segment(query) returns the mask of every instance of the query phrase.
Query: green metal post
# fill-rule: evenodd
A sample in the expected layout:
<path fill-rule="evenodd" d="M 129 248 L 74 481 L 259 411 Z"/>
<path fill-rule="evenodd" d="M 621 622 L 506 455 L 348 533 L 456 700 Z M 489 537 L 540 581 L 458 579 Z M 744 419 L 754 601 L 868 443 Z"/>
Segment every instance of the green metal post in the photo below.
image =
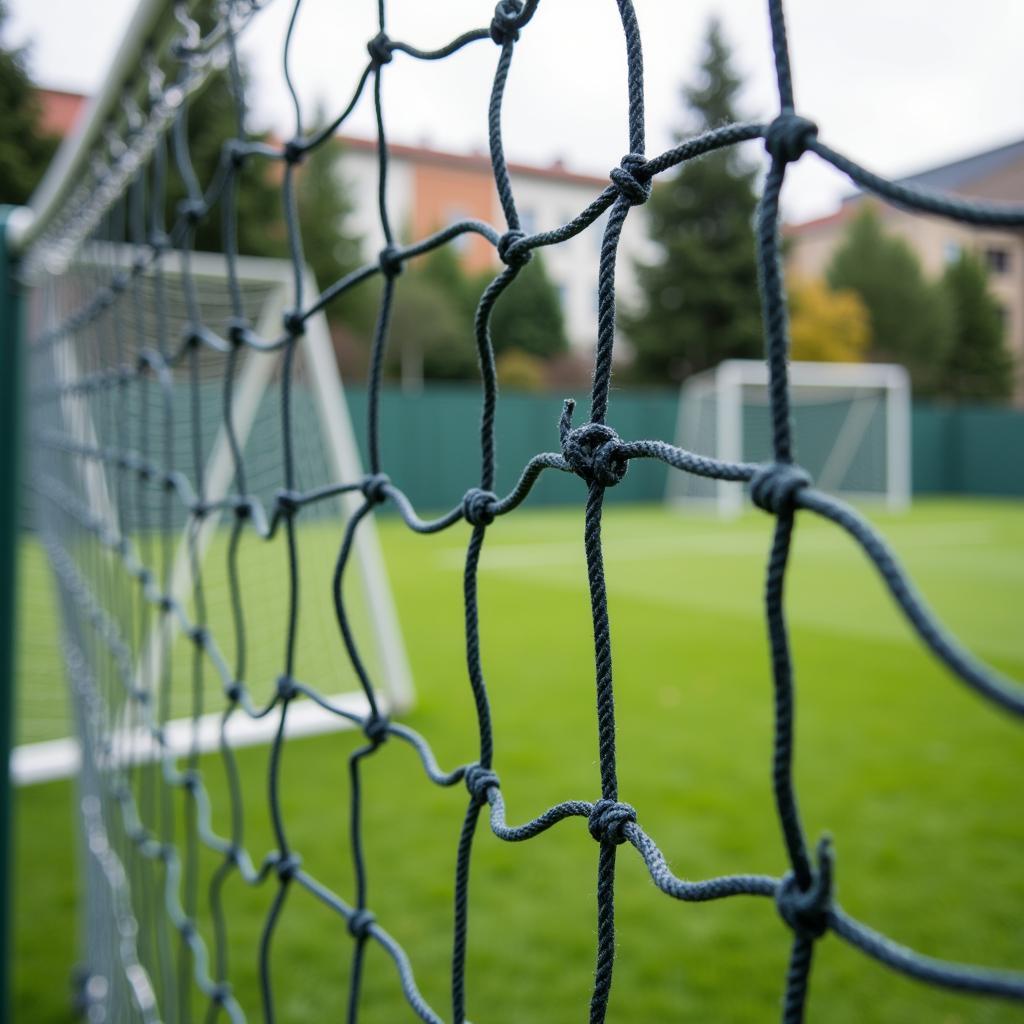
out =
<path fill-rule="evenodd" d="M 12 792 L 9 767 L 13 733 L 15 662 L 16 565 L 19 534 L 21 390 L 21 295 L 14 273 L 14 261 L 7 242 L 7 222 L 14 207 L 0 207 L 0 1020 L 11 1020 L 12 900 Z"/>

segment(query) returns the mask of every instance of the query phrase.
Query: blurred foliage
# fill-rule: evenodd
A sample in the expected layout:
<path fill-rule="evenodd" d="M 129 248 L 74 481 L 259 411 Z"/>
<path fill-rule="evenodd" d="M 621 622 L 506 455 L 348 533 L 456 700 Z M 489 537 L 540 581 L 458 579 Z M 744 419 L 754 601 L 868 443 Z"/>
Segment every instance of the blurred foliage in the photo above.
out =
<path fill-rule="evenodd" d="M 407 385 L 418 386 L 424 378 L 453 380 L 470 379 L 478 374 L 476 347 L 471 329 L 450 295 L 437 285 L 422 268 L 403 274 L 396 284 L 391 317 L 386 368 L 391 376 L 400 375 Z"/>
<path fill-rule="evenodd" d="M 416 381 L 416 367 L 420 365 L 423 379 L 478 379 L 479 371 L 475 325 L 476 310 L 482 295 L 496 274 L 491 269 L 474 274 L 463 269 L 457 252 L 449 243 L 410 264 L 409 272 L 396 281 L 394 310 L 390 329 L 388 371 L 399 372 L 409 385 Z M 498 361 L 506 353 L 517 353 L 511 363 L 524 386 L 533 387 L 546 360 L 566 352 L 569 348 L 558 293 L 548 276 L 538 253 L 496 302 L 491 315 L 491 342 Z M 531 357 L 529 372 L 522 356 Z"/>
<path fill-rule="evenodd" d="M 1012 358 L 1006 344 L 1005 331 L 998 303 L 989 291 L 986 270 L 980 260 L 970 252 L 962 250 L 957 260 L 948 265 L 942 279 L 952 323 L 952 338 L 945 365 L 941 390 L 944 397 L 971 400 L 995 400 L 1008 398 L 1013 391 Z"/>
<path fill-rule="evenodd" d="M 41 104 L 27 70 L 28 48 L 0 46 L 0 204 L 24 205 L 40 180 L 60 140 L 43 134 L 40 127 Z M 4 30 L 8 17 L 7 4 L 0 0 L 0 35 Z"/>
<path fill-rule="evenodd" d="M 497 359 L 497 369 L 499 386 L 504 389 L 533 392 L 541 392 L 545 390 L 547 383 L 546 361 L 521 349 L 511 348 L 504 351 Z"/>
<path fill-rule="evenodd" d="M 788 282 L 790 316 L 791 358 L 797 360 L 832 362 L 858 362 L 863 360 L 870 344 L 870 318 L 867 308 L 857 292 L 849 289 L 832 291 L 824 281 L 817 279 L 797 279 Z"/>
<path fill-rule="evenodd" d="M 549 277 L 541 252 L 534 251 L 533 259 L 521 270 L 515 280 L 496 302 L 491 321 L 491 337 L 495 352 L 499 355 L 516 349 L 544 360 L 563 353 L 569 348 L 559 294 Z"/>
<path fill-rule="evenodd" d="M 869 313 L 872 338 L 870 355 L 873 359 L 904 364 L 910 373 L 915 395 L 937 395 L 942 389 L 944 367 L 952 340 L 952 321 L 946 289 L 939 283 L 927 280 L 915 253 L 905 240 L 886 233 L 877 212 L 868 204 L 852 221 L 827 270 L 827 281 L 834 290 L 850 289 L 858 293 Z"/>

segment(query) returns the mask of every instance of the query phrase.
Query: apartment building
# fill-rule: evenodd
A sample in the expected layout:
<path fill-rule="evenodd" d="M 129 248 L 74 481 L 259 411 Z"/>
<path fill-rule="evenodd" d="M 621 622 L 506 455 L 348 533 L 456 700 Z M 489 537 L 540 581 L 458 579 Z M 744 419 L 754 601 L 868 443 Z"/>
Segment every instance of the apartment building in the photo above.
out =
<path fill-rule="evenodd" d="M 429 147 L 394 144 L 389 145 L 388 204 L 395 231 L 405 240 L 421 238 L 457 220 L 469 218 L 485 221 L 502 231 L 504 220 L 494 182 L 489 157 L 483 153 L 457 154 Z M 576 172 L 557 162 L 545 167 L 511 162 L 508 169 L 523 231 L 531 233 L 555 228 L 577 216 L 609 183 L 609 178 Z M 581 352 L 592 348 L 596 339 L 597 273 L 604 216 L 574 239 L 544 250 L 545 267 L 560 296 L 570 343 Z M 367 251 L 374 252 L 384 244 L 377 213 L 378 166 L 376 141 L 342 136 L 343 155 L 338 166 L 356 203 L 350 224 L 364 237 Z M 620 300 L 628 302 L 636 298 L 635 260 L 649 253 L 644 207 L 632 209 L 623 231 L 617 268 L 617 283 Z M 500 267 L 494 248 L 479 235 L 467 234 L 454 243 L 468 270 Z"/>
<path fill-rule="evenodd" d="M 961 224 L 941 218 L 904 211 L 881 203 L 875 203 L 887 231 L 904 238 L 918 256 L 927 275 L 935 277 L 966 248 L 978 254 L 988 268 L 990 287 L 999 304 L 1009 347 L 1014 356 L 1016 371 L 1015 399 L 1024 404 L 1024 231 Z M 901 178 L 900 183 L 982 200 L 1024 203 L 1024 139 Z M 823 275 L 833 253 L 842 240 L 848 224 L 866 202 L 877 202 L 860 192 L 844 200 L 839 210 L 831 215 L 787 228 L 790 241 L 789 269 L 796 274 L 813 277 Z"/>

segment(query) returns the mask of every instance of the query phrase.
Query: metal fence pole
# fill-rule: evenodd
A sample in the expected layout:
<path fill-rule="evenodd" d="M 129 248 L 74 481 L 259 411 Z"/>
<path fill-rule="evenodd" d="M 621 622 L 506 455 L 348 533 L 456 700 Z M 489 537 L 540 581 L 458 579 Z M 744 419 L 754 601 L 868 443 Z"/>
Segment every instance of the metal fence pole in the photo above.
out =
<path fill-rule="evenodd" d="M 21 400 L 21 294 L 14 275 L 14 264 L 7 240 L 7 221 L 14 207 L 0 207 L 0 763 L 3 767 L 0 780 L 0 1020 L 11 1020 L 12 900 L 12 792 L 9 769 L 13 732 L 15 665 L 16 566 L 18 543 L 21 445 L 20 440 Z"/>

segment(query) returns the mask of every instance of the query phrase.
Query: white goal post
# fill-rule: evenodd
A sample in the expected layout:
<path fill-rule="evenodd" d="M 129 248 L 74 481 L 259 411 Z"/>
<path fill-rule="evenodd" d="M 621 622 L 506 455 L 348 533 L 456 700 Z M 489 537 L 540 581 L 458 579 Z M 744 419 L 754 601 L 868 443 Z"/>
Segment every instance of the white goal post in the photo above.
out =
<path fill-rule="evenodd" d="M 890 364 L 792 362 L 788 367 L 797 462 L 809 471 L 817 488 L 853 500 L 882 500 L 891 509 L 907 508 L 911 492 L 910 381 L 904 366 Z M 767 365 L 759 360 L 727 360 L 712 369 L 690 377 L 682 384 L 675 443 L 697 453 L 732 462 L 765 462 L 772 458 Z M 666 500 L 675 505 L 716 511 L 722 517 L 738 516 L 746 503 L 740 483 L 711 480 L 681 473 L 669 473 Z"/>

